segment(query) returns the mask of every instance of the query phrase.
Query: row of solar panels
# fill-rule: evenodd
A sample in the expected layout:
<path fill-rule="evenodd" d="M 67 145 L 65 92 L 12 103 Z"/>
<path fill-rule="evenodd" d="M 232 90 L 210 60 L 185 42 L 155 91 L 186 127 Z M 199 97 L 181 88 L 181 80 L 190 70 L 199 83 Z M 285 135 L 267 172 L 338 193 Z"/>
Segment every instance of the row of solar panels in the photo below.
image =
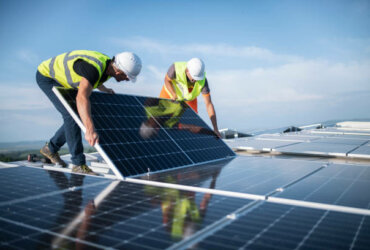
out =
<path fill-rule="evenodd" d="M 348 130 L 343 131 L 341 128 L 325 128 L 323 129 L 304 130 L 300 132 L 279 134 L 262 135 L 247 139 L 243 138 L 227 140 L 226 142 L 230 147 L 241 150 L 245 150 L 267 152 L 274 152 L 288 154 L 300 154 L 318 156 L 332 156 L 365 159 L 370 159 L 370 132 L 360 132 L 356 130 L 352 131 Z"/>
<path fill-rule="evenodd" d="M 370 165 L 327 164 L 317 161 L 296 160 L 258 157 L 236 157 L 238 158 L 188 168 L 176 169 L 147 176 L 128 178 L 124 181 L 117 181 L 96 177 L 72 174 L 27 167 L 0 168 L 0 182 L 2 188 L 0 192 L 0 240 L 2 248 L 76 248 L 82 246 L 89 248 L 127 248 L 156 249 L 171 248 L 175 249 L 193 247 L 198 249 L 277 248 L 325 248 L 334 249 L 341 248 L 366 249 L 369 245 L 368 232 L 370 228 L 370 194 L 365 191 L 370 189 Z"/>

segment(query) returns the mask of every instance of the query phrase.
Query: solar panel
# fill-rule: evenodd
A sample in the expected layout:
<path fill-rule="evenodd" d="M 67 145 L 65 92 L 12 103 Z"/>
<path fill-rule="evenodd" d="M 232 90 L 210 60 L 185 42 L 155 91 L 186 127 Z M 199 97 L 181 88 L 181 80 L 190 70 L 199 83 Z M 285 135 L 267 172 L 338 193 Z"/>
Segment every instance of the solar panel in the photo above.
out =
<path fill-rule="evenodd" d="M 359 158 L 363 158 L 370 159 L 370 148 L 369 144 L 366 144 L 348 153 L 349 158 L 350 157 Z"/>
<path fill-rule="evenodd" d="M 283 146 L 272 150 L 274 151 L 282 153 L 304 154 L 308 155 L 329 156 L 336 156 L 345 157 L 347 156 L 347 152 L 349 152 L 356 148 L 356 146 L 354 145 L 345 144 L 325 143 L 308 142 L 305 142 L 293 145 Z"/>
<path fill-rule="evenodd" d="M 277 140 L 255 139 L 248 139 L 250 140 L 245 140 L 241 141 L 237 140 L 227 140 L 226 143 L 232 148 L 234 148 L 243 150 L 253 150 L 260 151 L 269 152 L 273 149 L 285 146 L 298 144 L 302 142 L 298 141 L 278 140 Z"/>
<path fill-rule="evenodd" d="M 266 195 L 294 182 L 303 177 L 313 173 L 321 169 L 323 164 L 319 162 L 313 161 L 291 160 L 274 158 L 250 157 L 244 157 L 240 156 L 230 161 L 223 161 L 216 164 L 207 164 L 193 168 L 179 169 L 153 174 L 143 177 L 136 177 L 148 180 L 160 182 L 173 183 L 184 185 L 236 192 L 251 193 L 261 195 Z"/>
<path fill-rule="evenodd" d="M 329 137 L 324 137 L 326 138 L 321 138 L 315 141 L 315 143 L 321 143 L 342 144 L 359 146 L 369 141 L 366 139 L 362 139 L 358 138 L 354 139 L 353 138 Z"/>
<path fill-rule="evenodd" d="M 146 97 L 141 97 L 119 94 L 114 95 L 98 92 L 93 92 L 90 97 L 91 105 L 91 113 L 95 128 L 99 136 L 99 143 L 96 147 L 118 177 L 138 175 L 173 168 L 222 159 L 235 156 L 232 150 L 221 140 L 217 138 L 213 132 L 189 106 L 183 102 L 174 102 L 169 100 Z M 54 88 L 54 91 L 70 113 L 83 130 L 85 129 L 78 116 L 75 102 L 77 91 L 72 89 Z"/>
<path fill-rule="evenodd" d="M 370 193 L 364 190 L 370 190 L 370 168 L 367 166 L 343 164 L 330 164 L 329 166 L 304 179 L 292 187 L 287 189 L 277 196 L 292 199 L 297 199 L 328 204 L 332 204 L 362 208 L 368 208 L 370 203 Z"/>
<path fill-rule="evenodd" d="M 1 169 L 0 180 L 1 185 L 0 194 L 0 204 L 6 204 L 11 201 L 28 199 L 29 197 L 46 195 L 52 192 L 56 192 L 63 186 L 67 188 L 70 187 L 78 188 L 84 184 L 90 184 L 94 185 L 97 183 L 103 183 L 107 180 L 95 178 L 89 178 L 82 182 L 85 176 L 75 175 L 74 174 L 73 181 L 69 181 L 71 174 L 65 173 L 62 178 L 57 178 L 60 174 L 59 172 L 51 171 L 41 171 L 38 169 L 26 167 L 16 167 L 10 168 Z"/>
<path fill-rule="evenodd" d="M 193 245 L 198 249 L 279 248 L 320 248 L 332 249 L 369 246 L 368 234 L 370 227 L 369 215 L 370 195 L 363 191 L 369 189 L 370 172 L 369 166 L 357 165 L 333 164 L 317 170 L 321 162 L 257 157 L 238 157 L 232 160 L 205 164 L 196 168 L 185 168 L 170 170 L 166 176 L 164 172 L 146 176 L 149 180 L 157 175 L 156 181 L 171 183 L 170 179 L 180 180 L 178 184 L 187 185 L 188 189 L 184 190 L 180 187 L 160 187 L 153 185 L 129 183 L 133 178 L 128 178 L 124 181 L 114 181 L 92 176 L 86 176 L 32 168 L 20 167 L 0 169 L 0 183 L 3 188 L 9 178 L 17 178 L 17 182 L 24 185 L 11 185 L 6 189 L 1 189 L 0 197 L 7 197 L 6 201 L 0 203 L 0 248 L 76 248 L 81 246 L 91 248 L 139 248 L 144 249 L 187 248 Z M 240 197 L 239 193 L 247 190 L 253 194 L 264 194 L 256 200 Z M 6 192 L 23 194 L 24 190 L 34 190 L 19 197 L 5 196 Z M 285 187 L 281 192 L 271 192 L 277 187 Z M 40 190 L 35 183 L 39 183 L 43 189 L 38 195 L 35 190 Z M 202 192 L 196 191 L 196 187 L 205 187 Z M 221 193 L 229 189 L 232 193 Z M 327 206 L 332 203 L 335 207 Z"/>
<path fill-rule="evenodd" d="M 50 192 L 47 196 L 34 195 L 25 200 L 14 200 L 0 206 L 0 221 L 1 225 L 0 248 L 46 248 L 76 248 L 80 246 L 102 248 L 150 248 L 163 249 L 203 229 L 250 202 L 250 200 L 196 192 L 185 191 L 169 188 L 164 188 L 118 181 L 105 180 L 100 178 L 59 172 L 34 169 L 39 172 L 39 177 L 36 173 L 30 174 L 30 177 L 36 177 L 41 183 L 54 182 L 56 186 L 66 182 L 65 177 L 71 182 L 74 177 L 80 180 L 80 186 L 66 185 Z M 25 175 L 18 179 L 20 183 L 25 179 L 29 189 L 33 187 Z M 55 178 L 49 176 L 50 171 L 58 174 Z M 92 181 L 96 181 L 95 185 L 87 184 Z M 17 186 L 12 189 L 22 192 Z M 19 171 L 12 167 L 11 171 Z"/>
<path fill-rule="evenodd" d="M 365 216 L 305 208 L 275 204 L 264 203 L 257 207 L 214 234 L 197 243 L 196 247 L 200 249 L 275 249 L 368 249 L 370 242 L 368 235 L 370 226 L 370 216 Z"/>
<path fill-rule="evenodd" d="M 370 139 L 370 132 L 367 130 L 343 129 L 335 127 L 329 127 L 327 128 L 320 129 L 314 130 L 310 130 L 304 131 L 302 132 L 316 135 L 320 135 L 339 136 L 345 138 L 363 138 Z"/>

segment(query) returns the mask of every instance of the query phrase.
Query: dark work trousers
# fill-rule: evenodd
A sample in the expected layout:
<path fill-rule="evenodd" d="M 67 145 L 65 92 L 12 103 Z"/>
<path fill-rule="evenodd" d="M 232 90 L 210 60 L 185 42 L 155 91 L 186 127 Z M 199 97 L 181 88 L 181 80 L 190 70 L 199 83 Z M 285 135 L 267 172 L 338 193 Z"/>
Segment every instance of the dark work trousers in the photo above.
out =
<path fill-rule="evenodd" d="M 49 144 L 49 148 L 52 153 L 58 152 L 61 147 L 67 142 L 70 153 L 72 155 L 71 160 L 74 165 L 81 165 L 86 163 L 84 154 L 83 153 L 83 147 L 80 128 L 74 120 L 52 90 L 52 87 L 55 86 L 60 87 L 61 85 L 54 80 L 50 78 L 44 76 L 37 70 L 36 76 L 36 80 L 39 86 L 53 104 L 57 110 L 61 113 L 64 123 L 57 131 L 54 136 L 50 139 Z"/>

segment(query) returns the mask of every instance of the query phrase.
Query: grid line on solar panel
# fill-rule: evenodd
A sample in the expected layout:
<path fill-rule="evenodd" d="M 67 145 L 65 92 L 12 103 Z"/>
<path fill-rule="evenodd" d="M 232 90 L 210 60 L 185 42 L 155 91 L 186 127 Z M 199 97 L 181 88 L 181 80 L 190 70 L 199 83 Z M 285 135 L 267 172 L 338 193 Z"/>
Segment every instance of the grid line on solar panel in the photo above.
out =
<path fill-rule="evenodd" d="M 303 208 L 281 205 L 264 203 L 265 204 L 239 218 L 219 231 L 197 244 L 200 249 L 213 247 L 240 248 L 249 248 L 253 249 L 263 247 L 282 249 L 298 249 L 301 242 L 301 247 L 309 247 L 316 248 L 321 246 L 327 249 L 340 248 L 349 248 L 356 240 L 357 231 L 359 230 L 363 233 L 365 231 L 359 228 L 364 217 L 369 218 L 369 216 L 363 216 Z M 367 236 L 361 235 L 362 242 Z M 321 219 L 326 212 L 325 218 Z M 320 225 L 317 223 L 321 221 Z"/>
<path fill-rule="evenodd" d="M 370 169 L 368 166 L 332 164 L 306 179 L 299 182 L 277 195 L 280 197 L 294 199 L 301 199 L 307 201 L 317 202 L 329 204 L 334 204 L 359 208 L 367 208 L 368 204 L 370 201 L 370 194 L 362 190 L 368 190 L 370 186 Z"/>
<path fill-rule="evenodd" d="M 96 248 L 103 249 L 104 247 L 103 245 L 99 245 L 92 242 L 87 241 L 76 238 L 70 237 L 66 235 L 62 235 L 48 230 L 46 229 L 40 228 L 36 226 L 27 224 L 26 223 L 9 220 L 5 218 L 0 217 L 0 220 L 4 222 L 10 223 L 19 226 L 17 227 L 25 228 L 36 231 L 41 232 L 38 234 L 34 234 L 37 235 L 42 236 L 42 234 L 51 236 L 55 236 L 60 237 L 75 243 L 78 242 L 84 245 L 86 245 L 90 247 L 94 247 Z M 26 238 L 22 238 L 21 240 L 14 240 L 8 244 L 17 245 L 17 241 L 26 241 L 21 243 L 25 245 L 32 243 L 32 241 L 36 241 L 37 243 L 41 243 L 44 245 L 49 245 L 42 242 L 41 242 L 37 240 L 30 240 Z M 38 248 L 40 247 L 42 246 L 38 246 Z"/>
<path fill-rule="evenodd" d="M 156 120 L 152 114 L 148 112 L 155 121 L 157 125 L 158 124 L 160 128 L 164 129 L 163 130 L 178 148 L 182 149 L 181 150 L 187 158 L 191 163 L 195 163 L 193 161 L 183 149 L 179 145 L 174 139 L 168 132 L 160 123 L 157 119 Z M 137 100 L 139 102 L 140 102 L 138 98 Z"/>
<path fill-rule="evenodd" d="M 361 233 L 363 228 L 367 229 L 367 232 L 364 233 L 368 235 L 370 226 L 369 223 L 365 223 L 366 220 L 367 218 L 369 222 L 369 217 L 367 216 L 363 216 L 363 218 L 361 220 L 360 224 L 357 229 L 355 235 L 351 244 L 350 249 L 354 249 L 358 243 L 359 240 L 364 238 L 365 237 L 361 237 Z M 362 244 L 366 246 L 368 246 L 370 245 L 370 241 L 368 238 L 367 240 L 367 244 Z M 368 209 L 370 208 L 370 204 L 369 202 Z M 368 224 L 367 226 L 364 224 Z"/>

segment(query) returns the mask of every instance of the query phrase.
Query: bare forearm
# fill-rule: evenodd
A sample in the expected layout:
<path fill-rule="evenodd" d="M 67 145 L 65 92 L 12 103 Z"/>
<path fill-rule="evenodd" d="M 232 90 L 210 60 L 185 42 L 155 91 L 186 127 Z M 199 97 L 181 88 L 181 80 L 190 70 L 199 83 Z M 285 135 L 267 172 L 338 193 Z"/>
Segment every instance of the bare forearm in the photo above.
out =
<path fill-rule="evenodd" d="M 175 100 L 177 96 L 172 83 L 169 79 L 167 75 L 166 74 L 165 81 L 165 86 L 168 91 L 169 91 L 171 98 L 171 99 Z"/>
<path fill-rule="evenodd" d="M 213 126 L 214 130 L 218 130 L 218 128 L 216 114 L 213 104 L 209 104 L 207 107 L 207 112 L 209 116 Z"/>
<path fill-rule="evenodd" d="M 90 102 L 88 98 L 82 95 L 78 95 L 76 99 L 78 112 L 83 123 L 86 128 L 87 131 L 94 131 L 94 127 L 91 116 L 91 111 Z"/>
<path fill-rule="evenodd" d="M 93 90 L 93 89 L 88 80 L 84 78 L 82 78 L 76 99 L 77 107 L 80 117 L 86 129 L 85 136 L 85 138 L 89 143 L 92 146 L 99 142 L 99 137 L 95 130 L 91 116 L 91 109 L 90 102 L 89 98 Z"/>

